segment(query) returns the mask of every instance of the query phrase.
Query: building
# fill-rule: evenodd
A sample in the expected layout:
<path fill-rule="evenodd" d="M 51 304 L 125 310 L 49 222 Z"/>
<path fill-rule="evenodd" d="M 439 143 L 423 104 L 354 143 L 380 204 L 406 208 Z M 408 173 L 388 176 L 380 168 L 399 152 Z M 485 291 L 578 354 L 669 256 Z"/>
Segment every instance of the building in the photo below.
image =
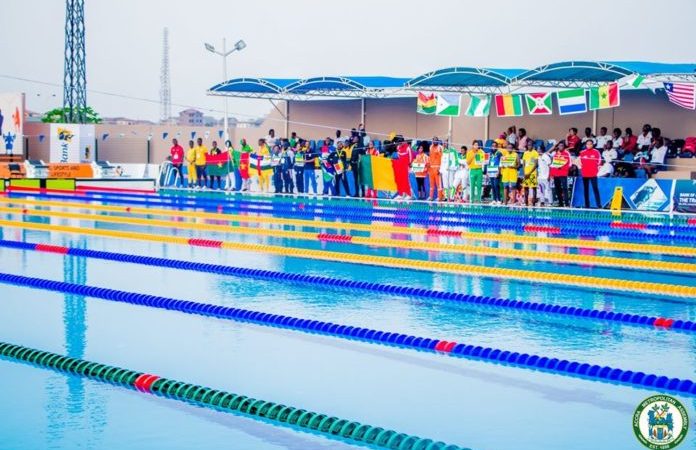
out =
<path fill-rule="evenodd" d="M 193 108 L 189 108 L 184 110 L 180 112 L 177 122 L 178 126 L 203 126 L 204 122 L 204 116 L 202 112 Z"/>
<path fill-rule="evenodd" d="M 103 124 L 122 125 L 154 125 L 154 123 L 148 120 L 134 119 L 123 117 L 106 117 L 101 119 Z"/>

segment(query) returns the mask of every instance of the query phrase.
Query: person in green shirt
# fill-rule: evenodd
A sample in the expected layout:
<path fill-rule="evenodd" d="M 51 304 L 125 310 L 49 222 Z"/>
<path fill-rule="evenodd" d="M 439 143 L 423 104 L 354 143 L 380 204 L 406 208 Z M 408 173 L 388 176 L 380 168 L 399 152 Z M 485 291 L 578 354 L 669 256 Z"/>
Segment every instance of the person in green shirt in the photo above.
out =
<path fill-rule="evenodd" d="M 466 165 L 468 166 L 470 187 L 470 203 L 480 203 L 482 197 L 483 167 L 485 163 L 485 152 L 479 146 L 478 141 L 474 140 L 472 143 L 472 148 L 467 151 L 466 156 Z"/>

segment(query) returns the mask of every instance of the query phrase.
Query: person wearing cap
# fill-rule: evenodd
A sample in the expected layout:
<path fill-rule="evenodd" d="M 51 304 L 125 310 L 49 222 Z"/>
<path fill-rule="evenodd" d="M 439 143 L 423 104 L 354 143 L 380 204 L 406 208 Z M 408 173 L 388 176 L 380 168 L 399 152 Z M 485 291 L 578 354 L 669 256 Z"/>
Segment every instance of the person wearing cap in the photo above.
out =
<path fill-rule="evenodd" d="M 442 185 L 440 175 L 440 171 L 443 153 L 443 148 L 438 138 L 434 136 L 429 152 L 429 167 L 428 171 L 429 187 L 429 194 L 428 199 L 432 201 L 443 199 Z M 435 197 L 435 189 L 437 189 L 437 197 Z"/>

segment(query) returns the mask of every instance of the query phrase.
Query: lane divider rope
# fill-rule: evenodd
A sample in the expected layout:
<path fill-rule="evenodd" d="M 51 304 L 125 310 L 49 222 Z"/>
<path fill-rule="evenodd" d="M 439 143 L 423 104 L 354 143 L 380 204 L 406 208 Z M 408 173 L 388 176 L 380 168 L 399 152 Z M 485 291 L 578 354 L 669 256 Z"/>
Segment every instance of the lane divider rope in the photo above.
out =
<path fill-rule="evenodd" d="M 0 212 L 41 217 L 56 217 L 153 227 L 208 231 L 279 238 L 346 243 L 371 247 L 375 247 L 444 252 L 511 259 L 552 262 L 588 266 L 597 266 L 636 269 L 646 271 L 657 271 L 696 274 L 696 264 L 678 262 L 565 253 L 548 252 L 457 244 L 396 239 L 293 231 L 239 226 L 171 221 L 130 217 L 107 216 L 98 214 L 70 213 L 70 212 L 21 209 L 0 206 Z"/>
<path fill-rule="evenodd" d="M 559 285 L 566 287 L 575 286 L 594 289 L 600 288 L 625 292 L 643 292 L 652 294 L 696 298 L 696 286 L 691 286 L 631 280 L 623 280 L 590 276 L 552 273 L 506 268 L 493 267 L 435 261 L 427 261 L 386 256 L 365 255 L 321 250 L 314 250 L 292 247 L 203 239 L 194 239 L 176 236 L 102 229 L 95 229 L 78 227 L 0 220 L 0 226 L 24 229 L 50 231 L 124 239 L 159 242 L 191 246 L 219 248 L 319 260 L 433 272 L 441 272 L 493 278 L 504 278 L 516 280 Z"/>
<path fill-rule="evenodd" d="M 358 214 L 345 211 L 340 213 L 320 212 L 308 212 L 300 210 L 288 210 L 282 211 L 277 208 L 242 207 L 230 204 L 223 205 L 219 203 L 208 202 L 208 209 L 220 212 L 227 210 L 242 212 L 250 212 L 282 216 L 312 218 L 320 215 L 325 219 L 329 218 L 354 222 L 370 223 L 374 221 L 391 223 L 397 225 L 408 226 L 412 224 L 428 226 L 455 226 L 479 228 L 493 227 L 518 232 L 524 232 L 524 227 L 529 224 L 518 223 L 516 224 L 504 219 L 468 220 L 458 220 L 444 221 L 432 217 L 409 219 L 405 218 L 376 216 L 364 217 Z M 593 236 L 597 235 L 621 238 L 644 239 L 648 238 L 654 240 L 696 242 L 696 235 L 686 234 L 672 234 L 655 230 L 648 232 L 642 230 L 624 229 L 618 230 L 609 226 L 601 229 L 586 225 L 584 226 L 564 226 L 561 234 L 566 235 Z M 127 198 L 99 195 L 89 197 L 94 201 L 108 201 L 112 203 L 133 204 L 178 207 L 203 207 L 198 205 L 186 205 L 181 202 L 174 202 Z M 66 198 L 66 195 L 38 194 L 36 196 L 47 198 Z M 685 231 L 694 231 L 691 226 Z M 84 196 L 79 198 L 85 200 Z"/>
<path fill-rule="evenodd" d="M 370 425 L 290 406 L 162 377 L 152 374 L 125 369 L 8 343 L 0 342 L 0 356 L 8 360 L 25 363 L 130 389 L 143 393 L 180 401 L 225 412 L 230 412 L 265 421 L 277 426 L 288 426 L 301 431 L 314 433 L 333 439 L 345 440 L 352 444 L 364 446 L 374 446 L 391 449 L 415 450 L 420 449 L 447 450 L 467 450 L 455 445 L 451 445 Z"/>
<path fill-rule="evenodd" d="M 642 244 L 608 241 L 581 239 L 555 238 L 540 236 L 532 236 L 451 230 L 432 228 L 409 227 L 375 224 L 371 225 L 299 219 L 289 219 L 272 217 L 240 215 L 194 211 L 181 211 L 153 208 L 134 207 L 68 202 L 22 199 L 21 204 L 30 205 L 112 212 L 131 214 L 154 215 L 171 218 L 187 218 L 246 223 L 257 223 L 328 229 L 374 233 L 379 232 L 398 234 L 452 237 L 463 239 L 498 243 L 499 242 L 585 248 L 626 252 L 636 252 L 663 255 L 688 256 L 696 256 L 696 247 L 685 247 L 654 244 Z M 0 197 L 0 202 L 11 204 L 19 204 L 20 202 Z"/>
<path fill-rule="evenodd" d="M 696 396 L 696 384 L 691 380 L 633 371 L 537 355 L 472 345 L 450 341 L 403 334 L 316 320 L 304 319 L 282 315 L 164 297 L 41 279 L 32 279 L 35 288 L 60 291 L 72 294 L 118 302 L 205 316 L 285 329 L 307 333 L 325 335 L 339 338 L 433 353 L 465 359 L 508 365 L 524 369 L 539 370 L 558 375 L 585 378 L 594 381 L 621 383 L 635 387 L 662 390 Z M 28 277 L 3 274 L 8 283 L 23 278 L 27 281 Z"/>
<path fill-rule="evenodd" d="M 306 284 L 314 286 L 363 291 L 453 302 L 541 314 L 567 316 L 584 319 L 623 323 L 627 325 L 643 326 L 696 333 L 696 322 L 685 320 L 625 313 L 543 303 L 473 295 L 420 288 L 352 280 L 330 277 L 273 271 L 203 263 L 156 257 L 111 252 L 38 243 L 32 243 L 16 241 L 0 240 L 0 247 L 60 254 L 87 258 L 185 270 L 270 281 Z M 5 281 L 0 273 L 0 282 Z"/>

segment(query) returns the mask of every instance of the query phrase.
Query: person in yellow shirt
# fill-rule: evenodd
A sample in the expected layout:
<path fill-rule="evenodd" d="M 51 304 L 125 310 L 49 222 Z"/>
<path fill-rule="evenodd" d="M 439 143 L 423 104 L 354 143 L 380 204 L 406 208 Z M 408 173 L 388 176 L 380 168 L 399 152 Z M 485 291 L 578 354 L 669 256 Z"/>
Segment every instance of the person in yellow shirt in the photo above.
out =
<path fill-rule="evenodd" d="M 504 204 L 514 204 L 516 199 L 518 178 L 519 158 L 513 144 L 508 143 L 506 147 L 501 150 L 501 158 L 500 162 L 501 170 L 501 180 L 503 184 L 505 196 Z"/>
<path fill-rule="evenodd" d="M 537 170 L 539 157 L 539 153 L 534 147 L 534 143 L 529 138 L 526 143 L 526 148 L 522 157 L 522 161 L 524 169 L 524 177 L 522 181 L 522 185 L 524 189 L 525 204 L 532 206 L 536 205 L 538 181 Z M 529 195 L 531 189 L 533 192 L 532 196 Z"/>
<path fill-rule="evenodd" d="M 203 143 L 202 138 L 197 138 L 197 145 L 195 148 L 195 165 L 196 173 L 198 181 L 198 187 L 205 189 L 207 186 L 206 161 L 206 156 L 208 153 L 208 149 Z"/>
<path fill-rule="evenodd" d="M 189 140 L 189 148 L 186 153 L 187 171 L 187 187 L 192 188 L 196 185 L 197 181 L 196 169 L 195 162 L 196 156 L 196 152 L 193 140 Z"/>
<path fill-rule="evenodd" d="M 467 151 L 466 156 L 466 162 L 469 169 L 470 191 L 470 203 L 480 203 L 482 196 L 483 170 L 483 166 L 485 162 L 485 152 L 479 146 L 478 141 L 474 140 L 472 143 L 472 148 Z"/>
<path fill-rule="evenodd" d="M 251 158 L 255 158 L 257 163 L 257 168 L 256 173 L 258 177 L 259 188 L 260 192 L 269 192 L 273 170 L 270 164 L 271 153 L 266 143 L 266 139 L 259 139 L 258 144 L 258 151 L 254 154 L 250 155 Z"/>

